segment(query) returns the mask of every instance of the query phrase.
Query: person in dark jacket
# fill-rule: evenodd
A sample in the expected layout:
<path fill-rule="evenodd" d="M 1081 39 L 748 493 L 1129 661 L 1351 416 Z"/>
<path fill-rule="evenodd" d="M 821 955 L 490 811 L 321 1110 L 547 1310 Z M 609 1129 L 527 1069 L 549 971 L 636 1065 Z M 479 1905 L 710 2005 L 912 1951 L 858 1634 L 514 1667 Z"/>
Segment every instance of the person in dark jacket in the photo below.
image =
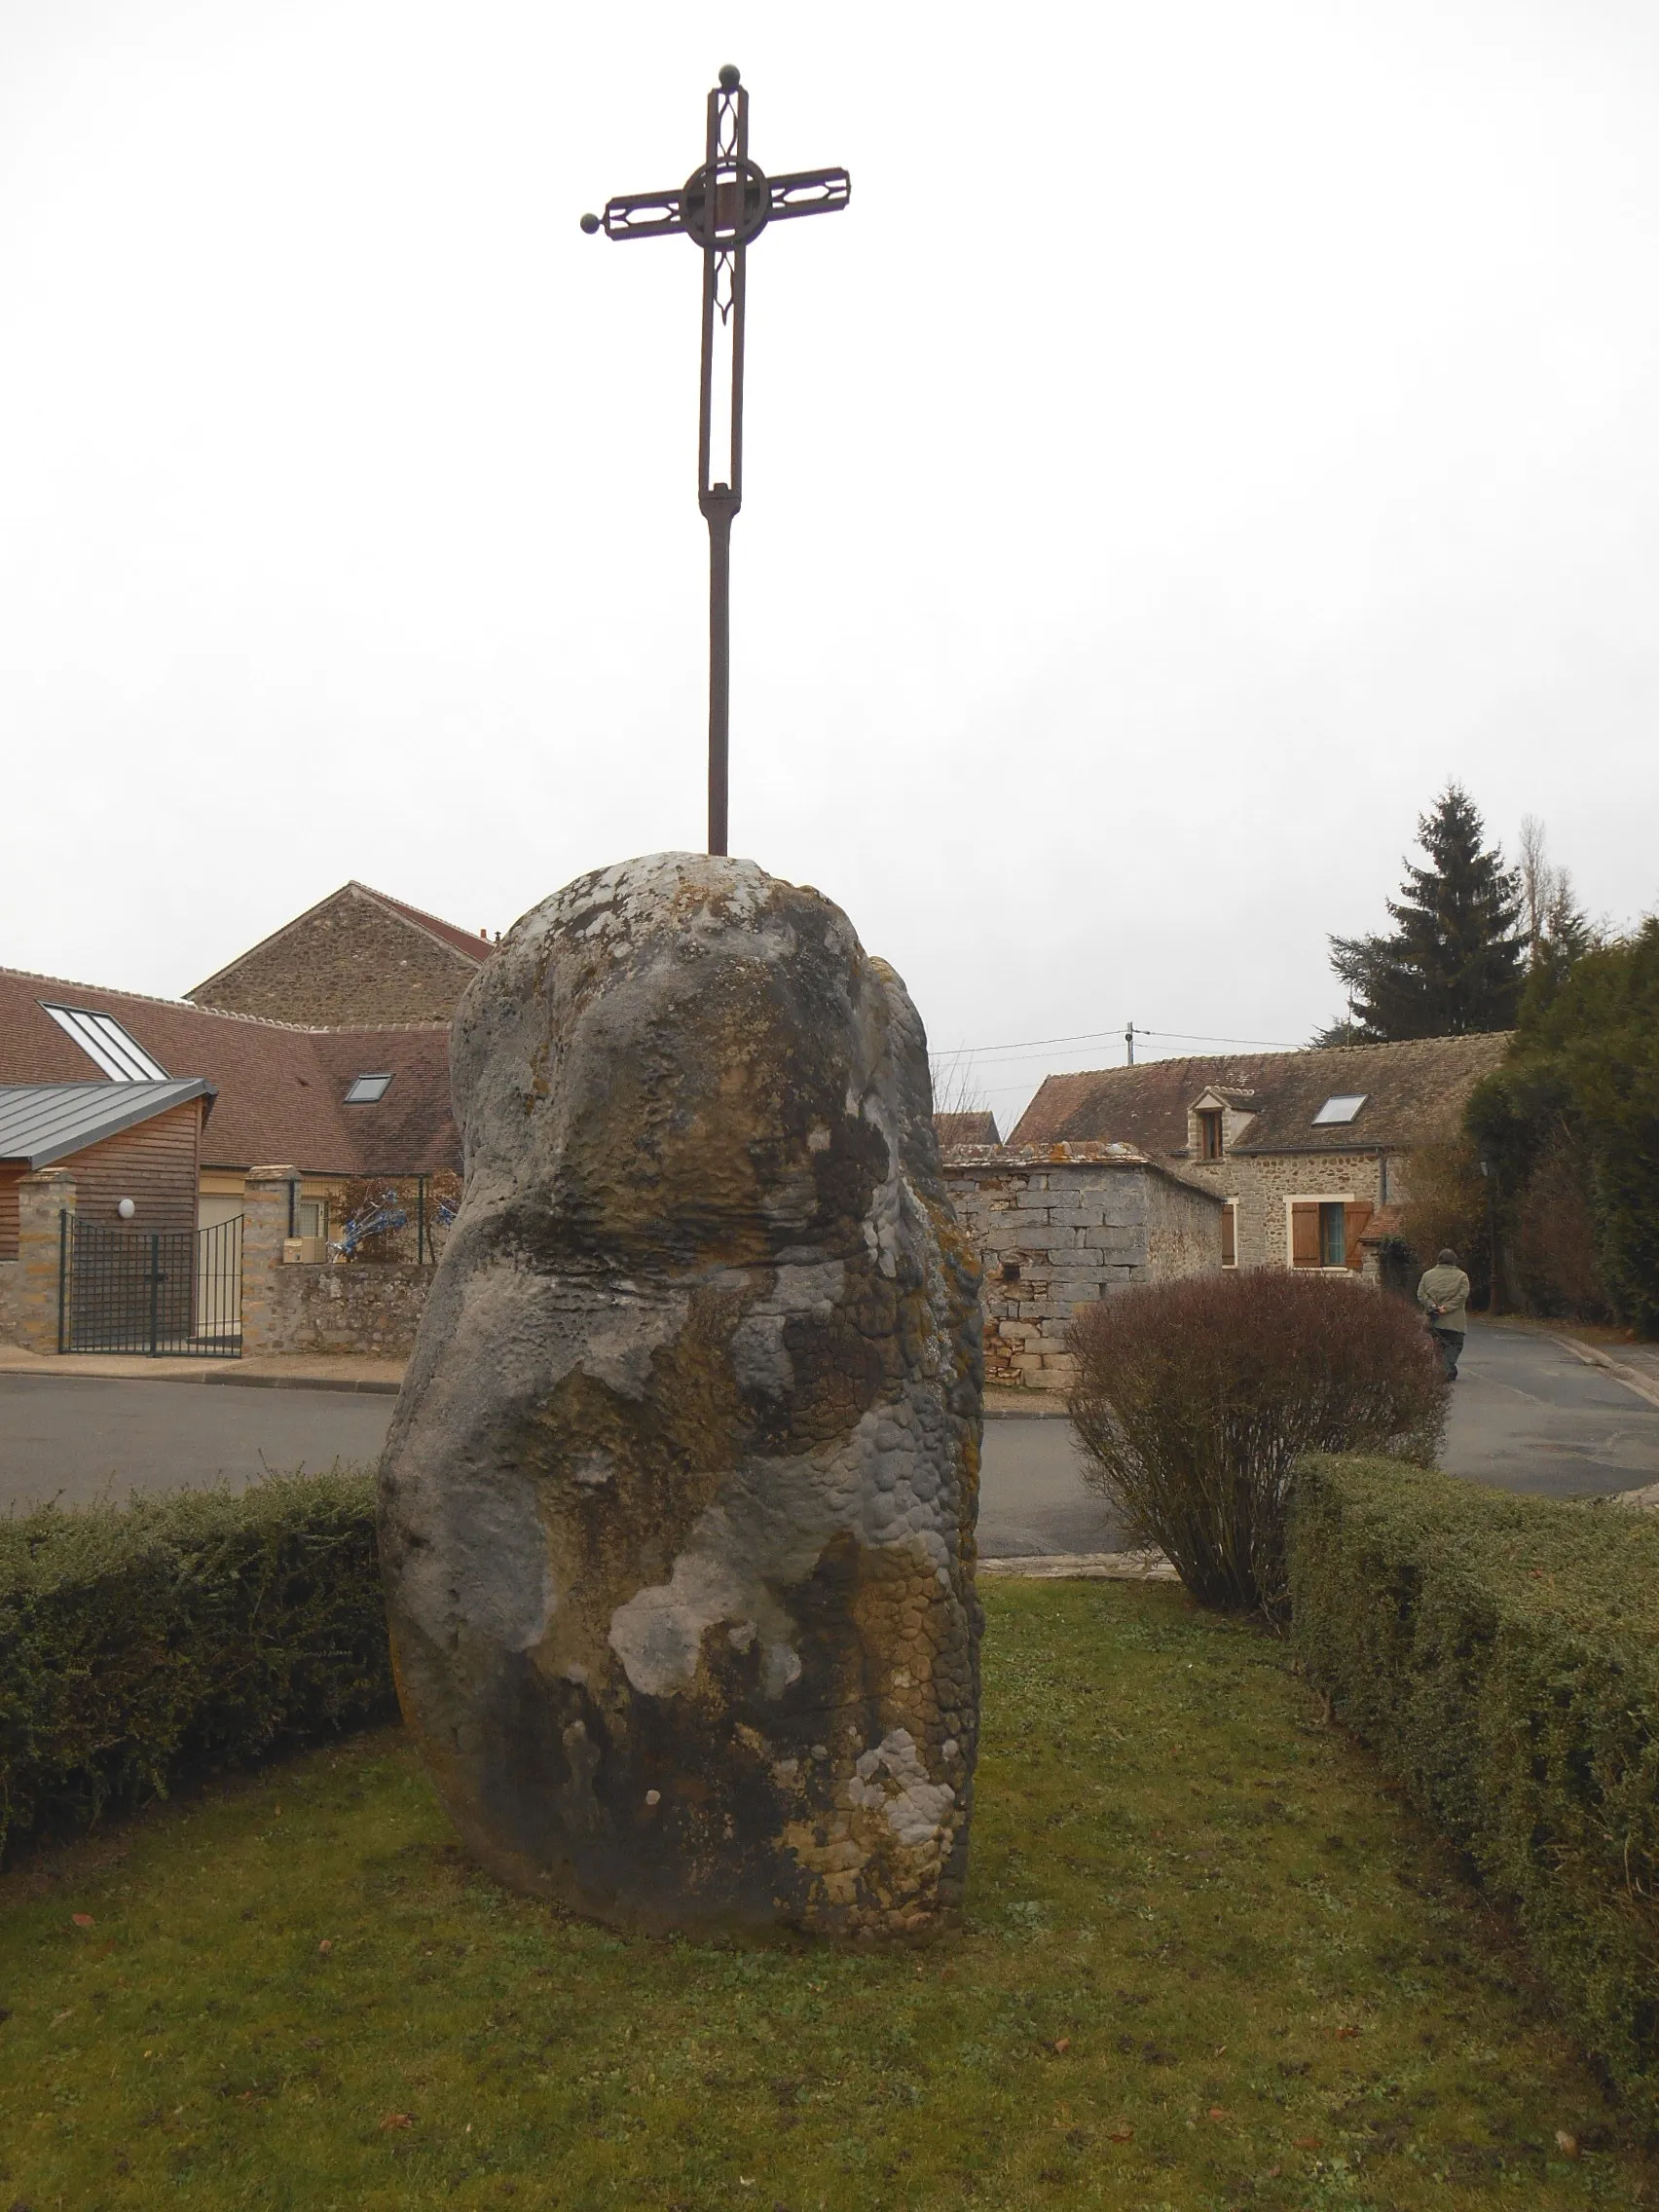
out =
<path fill-rule="evenodd" d="M 1466 1308 L 1471 1286 L 1467 1275 L 1458 1265 L 1456 1252 L 1448 1248 L 1440 1251 L 1436 1264 L 1422 1274 L 1417 1291 L 1418 1302 L 1423 1309 L 1449 1380 L 1456 1380 L 1466 1330 Z"/>

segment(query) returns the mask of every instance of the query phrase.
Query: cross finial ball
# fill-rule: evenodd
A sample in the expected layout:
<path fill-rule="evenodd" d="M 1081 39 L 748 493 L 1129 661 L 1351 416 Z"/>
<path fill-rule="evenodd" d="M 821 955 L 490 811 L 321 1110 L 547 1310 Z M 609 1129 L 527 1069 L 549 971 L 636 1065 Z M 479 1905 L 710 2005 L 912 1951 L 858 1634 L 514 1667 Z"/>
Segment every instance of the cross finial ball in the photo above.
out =
<path fill-rule="evenodd" d="M 728 92 L 736 90 L 741 82 L 739 70 L 736 65 L 727 63 L 719 68 L 719 81 L 722 89 Z"/>
<path fill-rule="evenodd" d="M 602 227 L 601 218 L 597 215 L 590 212 L 582 215 L 580 219 L 580 228 L 585 235 L 596 235 Z"/>

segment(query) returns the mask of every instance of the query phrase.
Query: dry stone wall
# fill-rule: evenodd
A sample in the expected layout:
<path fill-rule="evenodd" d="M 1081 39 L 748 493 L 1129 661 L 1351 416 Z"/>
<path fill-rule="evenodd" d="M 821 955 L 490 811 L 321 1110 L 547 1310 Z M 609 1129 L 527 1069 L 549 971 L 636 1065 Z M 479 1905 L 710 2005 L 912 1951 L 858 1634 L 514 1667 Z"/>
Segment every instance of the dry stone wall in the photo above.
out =
<path fill-rule="evenodd" d="M 389 1358 L 404 1358 L 411 1352 L 433 1277 L 433 1268 L 410 1263 L 289 1264 L 274 1277 L 266 1307 L 261 1351 L 325 1355 L 352 1353 Z"/>

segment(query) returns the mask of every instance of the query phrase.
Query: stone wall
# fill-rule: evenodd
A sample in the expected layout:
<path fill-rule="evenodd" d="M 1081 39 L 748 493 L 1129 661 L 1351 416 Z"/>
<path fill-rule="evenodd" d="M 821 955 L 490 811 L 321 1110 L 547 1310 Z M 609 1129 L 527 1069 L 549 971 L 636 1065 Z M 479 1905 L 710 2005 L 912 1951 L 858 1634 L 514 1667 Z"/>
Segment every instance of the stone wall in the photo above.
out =
<path fill-rule="evenodd" d="M 288 1237 L 289 1187 L 302 1179 L 291 1165 L 264 1165 L 250 1171 L 246 1183 L 242 1221 L 241 1330 L 243 1355 L 355 1353 L 392 1358 L 409 1354 L 434 1271 L 432 1267 L 393 1263 L 326 1264 L 301 1259 L 312 1240 Z"/>
<path fill-rule="evenodd" d="M 351 885 L 347 887 L 228 966 L 190 994 L 195 1004 L 301 1024 L 331 1026 L 449 1019 L 480 963 Z"/>
<path fill-rule="evenodd" d="M 292 1262 L 283 1266 L 268 1300 L 261 1350 L 315 1354 L 352 1353 L 388 1358 L 405 1358 L 413 1348 L 418 1324 L 434 1273 L 434 1267 L 401 1263 L 324 1265 Z"/>
<path fill-rule="evenodd" d="M 1175 1177 L 1126 1146 L 1080 1143 L 1029 1147 L 955 1146 L 942 1152 L 945 1179 L 959 1217 L 979 1250 L 984 1270 L 986 1383 L 1063 1389 L 1074 1369 L 1063 1337 L 1074 1309 L 1129 1284 L 1219 1269 L 1221 1258 L 1221 1207 L 1214 1198 Z"/>

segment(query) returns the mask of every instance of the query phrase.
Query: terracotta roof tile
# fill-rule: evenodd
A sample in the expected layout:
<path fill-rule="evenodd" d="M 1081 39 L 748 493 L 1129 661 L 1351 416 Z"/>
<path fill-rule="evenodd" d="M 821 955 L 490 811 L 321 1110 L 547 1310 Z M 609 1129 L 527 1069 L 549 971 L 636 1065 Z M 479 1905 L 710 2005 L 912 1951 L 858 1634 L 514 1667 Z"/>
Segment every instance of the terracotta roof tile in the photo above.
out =
<path fill-rule="evenodd" d="M 203 1138 L 203 1164 L 231 1167 L 288 1162 L 313 1173 L 421 1173 L 460 1167 L 461 1144 L 450 1104 L 447 1023 L 318 1030 L 16 971 L 0 969 L 0 1083 L 76 1083 L 97 1073 L 82 1049 L 42 1011 L 43 1000 L 108 1013 L 174 1078 L 205 1078 L 219 1093 Z M 352 1076 L 388 1071 L 395 1079 L 378 1103 L 348 1108 L 343 1099 Z"/>

